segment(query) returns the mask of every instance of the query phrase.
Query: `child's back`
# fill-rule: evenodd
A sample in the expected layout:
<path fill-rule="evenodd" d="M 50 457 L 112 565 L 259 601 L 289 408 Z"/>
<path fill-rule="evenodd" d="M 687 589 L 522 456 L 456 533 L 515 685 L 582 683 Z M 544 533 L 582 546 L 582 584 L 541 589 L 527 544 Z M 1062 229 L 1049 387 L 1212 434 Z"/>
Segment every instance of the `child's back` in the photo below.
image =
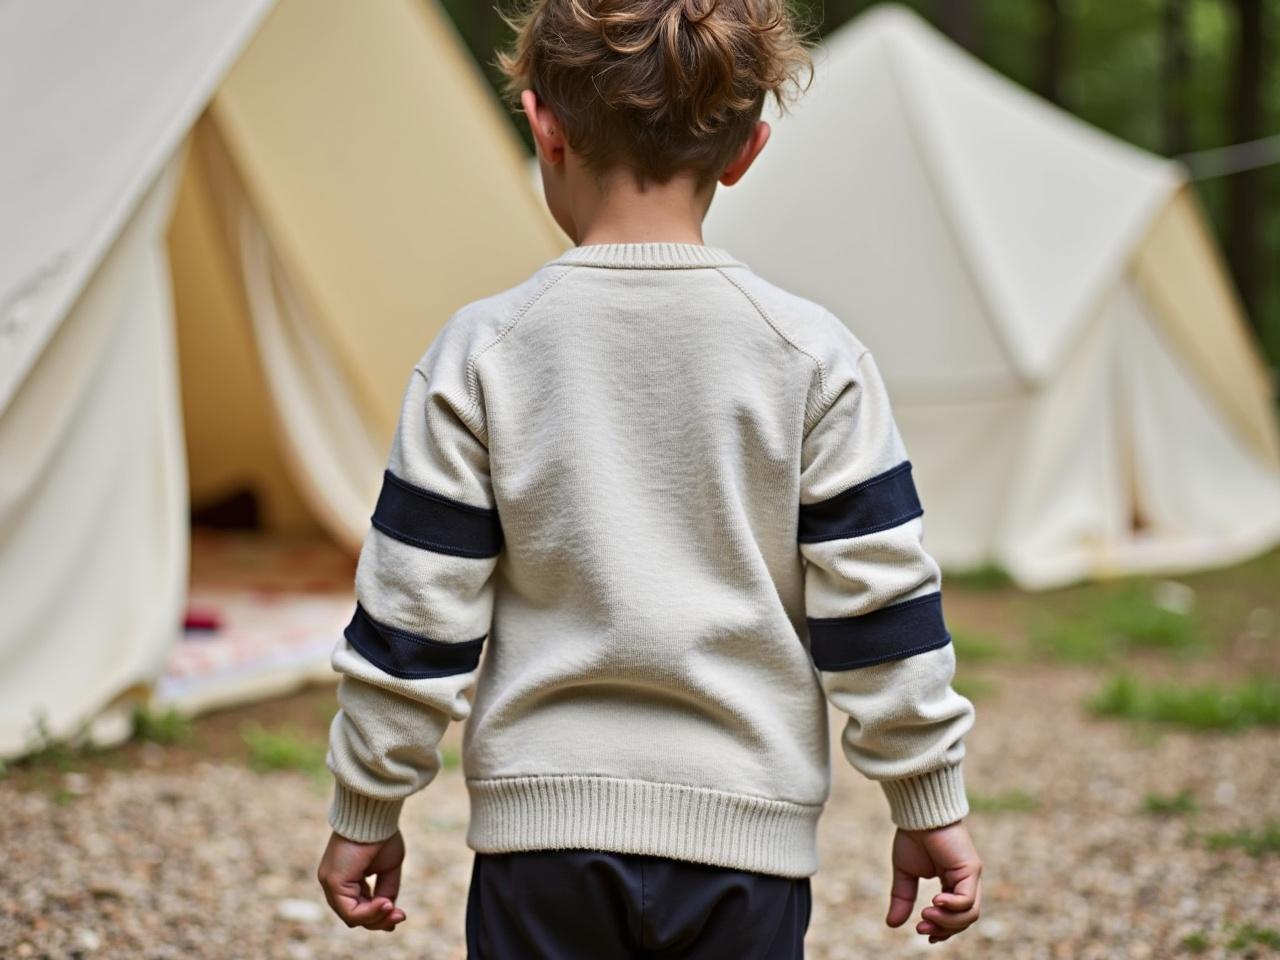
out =
<path fill-rule="evenodd" d="M 539 951 L 606 957 L 603 935 L 535 909 L 536 887 L 612 871 L 612 895 L 627 900 L 629 869 L 640 881 L 613 934 L 637 948 L 670 945 L 703 928 L 697 955 L 754 956 L 724 938 L 745 936 L 763 956 L 796 956 L 808 917 L 808 877 L 819 869 L 815 827 L 830 789 L 827 699 L 850 716 L 841 745 L 849 762 L 882 784 L 900 834 L 892 922 L 909 917 L 916 876 L 941 875 L 954 900 L 939 900 L 920 930 L 941 939 L 976 917 L 977 860 L 951 827 L 967 814 L 960 763 L 974 708 L 950 687 L 955 658 L 942 617 L 939 569 L 922 547 L 922 511 L 875 359 L 849 328 L 820 305 L 776 287 L 724 249 L 701 245 L 697 226 L 708 196 L 704 177 L 634 188 L 624 176 L 603 187 L 555 125 L 561 122 L 530 90 L 524 100 L 538 140 L 553 211 L 578 243 L 517 286 L 459 309 L 416 365 L 357 575 L 358 609 L 333 659 L 343 677 L 329 760 L 337 781 L 328 876 L 397 863 L 399 806 L 439 772 L 438 741 L 449 721 L 467 718 L 462 759 L 473 810 L 466 842 L 476 851 L 467 938 L 476 956 L 520 955 L 507 913 L 523 913 Z M 553 0 L 536 5 L 520 34 L 525 67 L 541 87 L 564 79 L 533 54 L 556 36 L 562 60 L 567 28 L 555 15 L 682 6 Z M 730 925 L 690 913 L 681 927 L 645 888 L 645 868 L 674 870 L 665 894 L 687 904 L 731 875 L 756 904 Z M 742 25 L 763 3 L 722 4 L 698 27 L 691 16 L 711 3 L 640 17 L 627 36 L 672 24 L 681 61 L 697 72 L 698 32 Z M 741 176 L 768 134 L 758 123 L 725 161 L 712 158 L 724 184 Z M 392 929 L 403 913 L 355 893 L 344 916 Z M 943 839 L 971 863 L 940 863 Z M 538 864 L 514 874 L 516 854 Z"/>

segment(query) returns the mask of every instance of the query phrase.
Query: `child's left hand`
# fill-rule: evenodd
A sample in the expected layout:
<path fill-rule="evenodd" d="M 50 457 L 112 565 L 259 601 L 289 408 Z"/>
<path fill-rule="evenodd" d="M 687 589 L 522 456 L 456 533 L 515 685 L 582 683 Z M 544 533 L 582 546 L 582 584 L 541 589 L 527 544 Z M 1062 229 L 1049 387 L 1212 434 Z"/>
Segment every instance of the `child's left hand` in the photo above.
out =
<path fill-rule="evenodd" d="M 407 919 L 405 913 L 396 906 L 405 847 L 401 833 L 398 831 L 386 840 L 376 843 L 359 843 L 332 833 L 316 874 L 329 906 L 348 926 L 393 932 L 397 924 Z M 365 878 L 376 874 L 376 881 L 371 894 Z"/>

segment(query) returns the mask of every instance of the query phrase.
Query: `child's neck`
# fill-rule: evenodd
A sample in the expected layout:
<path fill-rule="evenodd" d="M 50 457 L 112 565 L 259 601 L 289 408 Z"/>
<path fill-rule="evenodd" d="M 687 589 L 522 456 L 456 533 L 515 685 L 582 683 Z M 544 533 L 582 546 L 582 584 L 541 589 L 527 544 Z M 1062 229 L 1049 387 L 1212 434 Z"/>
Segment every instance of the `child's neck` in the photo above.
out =
<path fill-rule="evenodd" d="M 575 243 L 579 245 L 611 243 L 676 242 L 702 244 L 702 221 L 710 202 L 709 192 L 695 190 L 690 178 L 678 175 L 665 184 L 648 184 L 642 192 L 629 176 L 610 177 L 600 188 L 579 190 L 574 198 Z"/>

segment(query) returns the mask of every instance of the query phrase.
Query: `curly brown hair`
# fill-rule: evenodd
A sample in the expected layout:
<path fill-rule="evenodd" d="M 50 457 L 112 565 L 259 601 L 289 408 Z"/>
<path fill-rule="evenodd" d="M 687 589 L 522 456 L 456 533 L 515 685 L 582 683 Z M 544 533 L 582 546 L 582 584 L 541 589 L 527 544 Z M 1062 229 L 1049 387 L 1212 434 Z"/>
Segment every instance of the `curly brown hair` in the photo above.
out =
<path fill-rule="evenodd" d="M 693 171 L 700 188 L 712 183 L 734 158 L 761 114 L 766 97 L 772 93 L 781 111 L 813 81 L 813 64 L 806 42 L 812 26 L 789 8 L 788 0 L 528 0 L 515 14 L 498 13 L 516 33 L 511 49 L 498 51 L 494 64 L 505 77 L 504 96 L 518 110 L 521 90 L 531 87 L 561 120 L 569 146 L 598 174 L 620 166 L 631 168 L 640 184 L 650 179 L 664 184 L 680 171 Z M 802 87 L 797 76 L 807 68 L 809 78 Z"/>

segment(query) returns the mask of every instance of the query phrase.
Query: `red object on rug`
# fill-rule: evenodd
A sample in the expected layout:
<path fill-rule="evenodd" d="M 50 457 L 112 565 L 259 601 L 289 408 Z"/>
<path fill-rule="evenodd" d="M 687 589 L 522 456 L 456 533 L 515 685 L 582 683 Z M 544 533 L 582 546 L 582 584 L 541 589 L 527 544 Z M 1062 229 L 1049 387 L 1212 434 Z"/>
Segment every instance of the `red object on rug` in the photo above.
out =
<path fill-rule="evenodd" d="M 184 618 L 184 630 L 189 631 L 208 632 L 220 630 L 222 623 L 221 617 L 216 610 L 203 610 L 195 608 L 188 608 Z"/>

